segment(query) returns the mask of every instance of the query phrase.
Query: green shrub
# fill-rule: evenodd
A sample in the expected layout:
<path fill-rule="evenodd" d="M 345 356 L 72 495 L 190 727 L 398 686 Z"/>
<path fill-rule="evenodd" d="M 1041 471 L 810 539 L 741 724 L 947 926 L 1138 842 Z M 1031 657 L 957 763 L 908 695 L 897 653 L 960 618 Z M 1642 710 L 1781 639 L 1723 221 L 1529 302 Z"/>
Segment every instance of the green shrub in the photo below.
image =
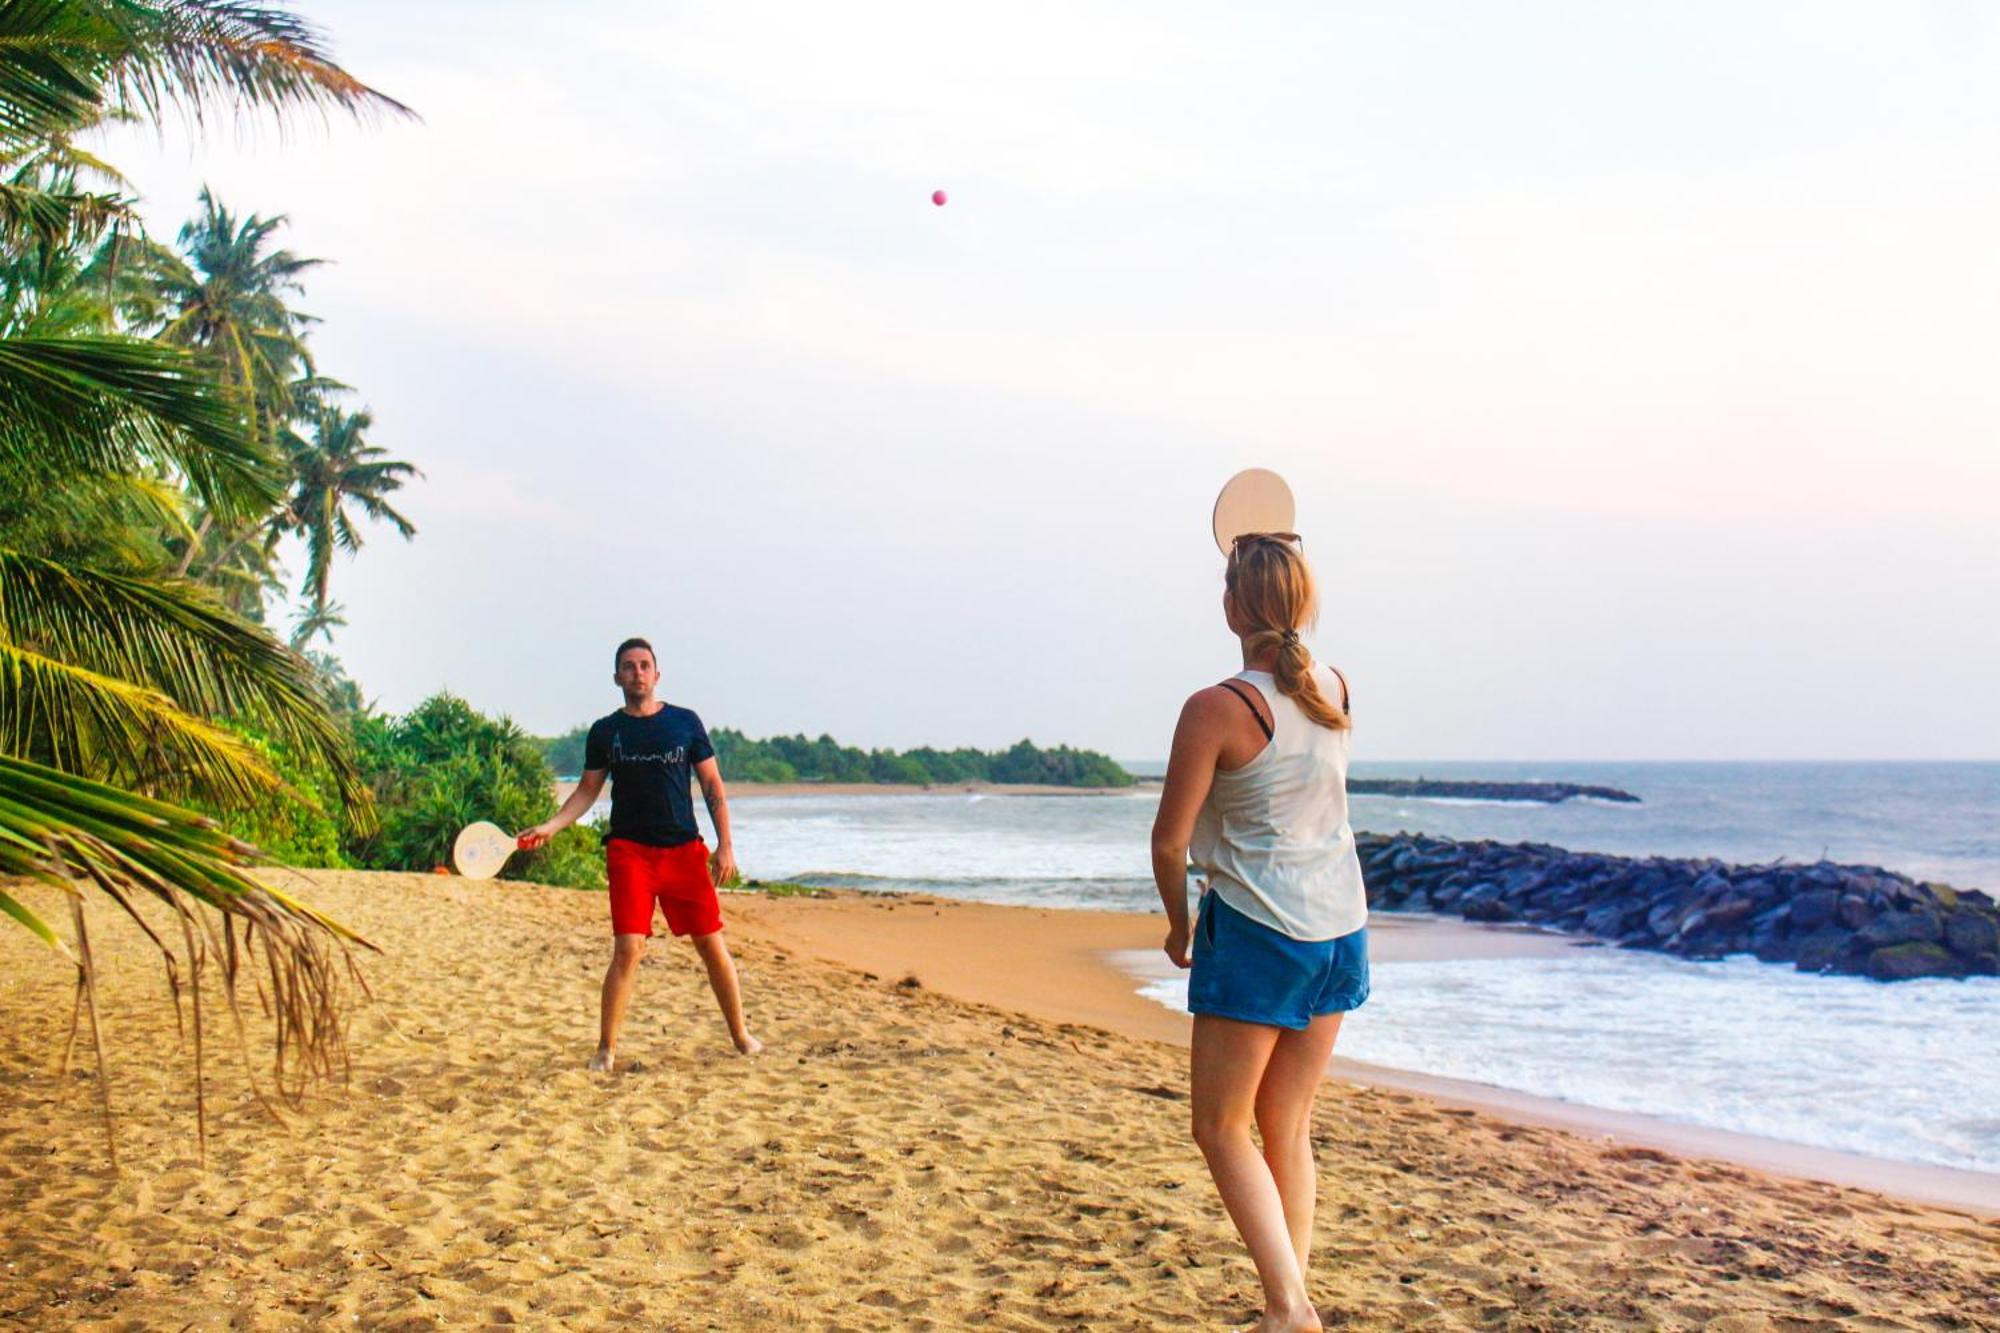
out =
<path fill-rule="evenodd" d="M 353 722 L 357 750 L 376 797 L 379 828 L 367 836 L 350 835 L 347 852 L 357 864 L 374 868 L 423 871 L 449 863 L 452 840 L 465 824 L 484 819 L 514 833 L 540 823 L 554 813 L 553 775 L 539 745 L 507 717 L 489 718 L 455 695 L 441 691 L 401 718 L 362 716 Z M 512 857 L 501 876 L 583 888 L 603 887 L 602 863 L 593 831 L 574 827 L 542 849 Z"/>
<path fill-rule="evenodd" d="M 243 726 L 230 728 L 276 771 L 290 789 L 265 797 L 250 808 L 219 809 L 203 802 L 193 806 L 212 816 L 233 835 L 251 843 L 288 865 L 312 868 L 343 868 L 348 864 L 341 849 L 347 819 L 338 788 L 323 765 L 300 756 Z"/>
<path fill-rule="evenodd" d="M 596 829 L 579 824 L 563 829 L 547 846 L 531 853 L 519 854 L 508 868 L 516 873 L 513 877 L 556 886 L 589 890 L 605 890 L 607 884 L 600 832 Z"/>

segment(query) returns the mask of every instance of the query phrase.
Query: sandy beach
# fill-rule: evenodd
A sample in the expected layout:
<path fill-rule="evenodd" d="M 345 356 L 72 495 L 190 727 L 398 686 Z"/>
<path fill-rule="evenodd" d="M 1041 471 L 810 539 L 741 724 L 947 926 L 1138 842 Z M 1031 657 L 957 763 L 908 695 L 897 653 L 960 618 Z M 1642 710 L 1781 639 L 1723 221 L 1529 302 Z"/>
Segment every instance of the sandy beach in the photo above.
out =
<path fill-rule="evenodd" d="M 686 947 L 661 948 L 646 962 L 617 1077 L 585 1074 L 606 945 L 602 899 L 592 894 L 433 876 L 320 872 L 292 883 L 383 948 L 361 962 L 376 997 L 356 1011 L 350 1076 L 278 1130 L 255 1107 L 221 1025 L 211 1030 L 209 1162 L 196 1162 L 193 1071 L 150 946 L 102 902 L 93 912 L 122 1169 L 107 1165 L 93 1074 L 55 1075 L 70 1012 L 70 969 L 22 931 L 0 932 L 1 1322 L 33 1328 L 404 1328 L 473 1325 L 864 1329 L 1229 1327 L 1254 1316 L 1256 1284 L 1186 1133 L 1184 1020 L 1137 999 L 1115 953 L 1156 947 L 1157 921 L 1123 918 L 1130 940 L 1109 939 L 1094 915 L 851 896 L 726 899 L 763 1058 L 735 1058 Z M 2000 1225 L 1955 1210 L 1507 1120 L 1396 1088 L 1329 1082 L 1316 1119 L 1323 1182 L 1312 1285 L 1330 1326 L 1362 1328 L 2000 1328 Z M 1384 930 L 1381 948 L 1562 947 L 1533 937 L 1483 944 Z"/>

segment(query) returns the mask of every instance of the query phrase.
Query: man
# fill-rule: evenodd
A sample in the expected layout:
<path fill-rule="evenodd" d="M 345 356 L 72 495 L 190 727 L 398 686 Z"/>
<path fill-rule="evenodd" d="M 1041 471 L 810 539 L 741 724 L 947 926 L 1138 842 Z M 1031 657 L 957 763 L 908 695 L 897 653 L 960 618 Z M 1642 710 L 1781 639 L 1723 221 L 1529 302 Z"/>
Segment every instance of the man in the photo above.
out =
<path fill-rule="evenodd" d="M 620 644 L 614 658 L 614 681 L 623 693 L 625 706 L 592 724 L 585 745 L 585 769 L 575 790 L 552 818 L 521 835 L 523 847 L 539 847 L 594 806 L 608 777 L 612 779 L 612 812 L 604 841 L 615 949 L 602 986 L 600 1043 L 588 1068 L 608 1073 L 614 1068 L 616 1043 L 640 963 L 647 950 L 656 903 L 675 936 L 689 936 L 701 960 L 738 1052 L 750 1056 L 763 1048 L 744 1023 L 737 972 L 725 942 L 715 882 L 728 882 L 736 873 L 726 795 L 713 747 L 697 714 L 655 699 L 659 673 L 651 644 L 634 637 Z M 700 784 L 718 842 L 712 857 L 707 856 L 694 815 L 690 791 L 690 772 Z"/>

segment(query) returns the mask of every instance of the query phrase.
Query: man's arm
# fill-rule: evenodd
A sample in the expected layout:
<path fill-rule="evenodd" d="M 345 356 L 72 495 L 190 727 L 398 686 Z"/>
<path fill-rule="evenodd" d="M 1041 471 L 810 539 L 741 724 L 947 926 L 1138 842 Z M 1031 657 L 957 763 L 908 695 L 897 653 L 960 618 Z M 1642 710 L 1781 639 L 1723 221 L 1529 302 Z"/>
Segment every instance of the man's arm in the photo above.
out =
<path fill-rule="evenodd" d="M 533 850 L 546 844 L 556 833 L 572 824 L 596 803 L 608 777 L 609 769 L 585 770 L 564 804 L 550 819 L 519 835 L 519 845 L 526 850 Z"/>
<path fill-rule="evenodd" d="M 737 871 L 725 788 L 717 760 L 712 755 L 696 764 L 695 771 L 716 835 L 716 846 L 711 856 L 712 876 L 718 888 L 735 879 Z"/>

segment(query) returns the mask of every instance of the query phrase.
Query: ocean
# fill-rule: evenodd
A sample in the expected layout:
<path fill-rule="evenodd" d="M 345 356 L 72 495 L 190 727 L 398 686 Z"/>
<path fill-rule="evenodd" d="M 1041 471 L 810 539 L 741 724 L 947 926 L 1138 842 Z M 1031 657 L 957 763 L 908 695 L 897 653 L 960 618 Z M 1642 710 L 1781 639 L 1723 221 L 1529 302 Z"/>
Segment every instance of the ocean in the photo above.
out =
<path fill-rule="evenodd" d="M 1808 976 L 1743 957 L 1709 964 L 1607 948 L 1554 958 L 1380 964 L 1370 1002 L 1343 1028 L 1341 1052 L 1356 1059 L 1661 1118 L 1899 1160 L 2000 1173 L 2000 978 L 1880 984 L 1853 978 Z M 1922 878 L 2000 894 L 2000 763 L 1828 763 L 1357 763 L 1355 776 L 1550 780 L 1620 787 L 1643 798 L 1639 805 L 1587 800 L 1556 804 L 1355 796 L 1351 814 L 1358 830 L 1551 843 L 1580 851 L 1716 857 L 1737 863 L 1829 860 L 1880 865 Z M 739 860 L 746 876 L 823 885 L 926 892 L 990 902 L 1157 912 L 1146 850 L 1157 788 L 1099 797 L 1030 797 L 942 792 L 920 795 L 767 797 L 732 804 Z M 1161 1003 L 1184 1008 L 1184 983 L 1175 979 L 1142 988 Z"/>

